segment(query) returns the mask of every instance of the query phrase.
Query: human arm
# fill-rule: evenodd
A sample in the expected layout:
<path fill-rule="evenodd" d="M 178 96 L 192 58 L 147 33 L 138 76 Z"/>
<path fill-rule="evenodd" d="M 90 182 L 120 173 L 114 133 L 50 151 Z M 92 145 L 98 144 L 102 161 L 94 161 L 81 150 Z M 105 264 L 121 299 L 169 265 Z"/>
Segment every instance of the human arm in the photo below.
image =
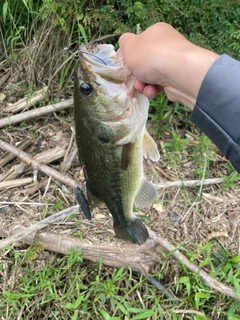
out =
<path fill-rule="evenodd" d="M 119 42 L 126 64 L 130 70 L 138 79 L 135 83 L 136 89 L 144 93 L 148 97 L 152 99 L 156 94 L 164 91 L 170 100 L 174 102 L 181 102 L 191 109 L 194 107 L 199 89 L 203 79 L 210 67 L 219 56 L 215 53 L 197 46 L 192 43 L 172 27 L 165 23 L 157 23 L 139 35 L 136 35 L 128 33 L 121 36 Z"/>
<path fill-rule="evenodd" d="M 196 103 L 191 116 L 191 120 L 214 142 L 224 155 L 232 164 L 235 169 L 240 173 L 240 62 L 233 59 L 226 55 L 224 55 L 217 59 L 211 67 L 204 78 L 198 94 Z"/>
<path fill-rule="evenodd" d="M 119 43 L 127 65 L 130 70 L 137 78 L 135 85 L 136 89 L 143 93 L 150 98 L 161 92 L 165 92 L 168 97 L 171 101 L 183 103 L 193 111 L 191 119 L 218 147 L 232 164 L 237 171 L 240 172 L 240 62 L 237 61 L 225 55 L 220 57 L 216 54 L 208 50 L 196 46 L 184 38 L 183 36 L 170 26 L 164 23 L 159 23 L 149 28 L 140 35 L 125 34 L 120 39 Z"/>

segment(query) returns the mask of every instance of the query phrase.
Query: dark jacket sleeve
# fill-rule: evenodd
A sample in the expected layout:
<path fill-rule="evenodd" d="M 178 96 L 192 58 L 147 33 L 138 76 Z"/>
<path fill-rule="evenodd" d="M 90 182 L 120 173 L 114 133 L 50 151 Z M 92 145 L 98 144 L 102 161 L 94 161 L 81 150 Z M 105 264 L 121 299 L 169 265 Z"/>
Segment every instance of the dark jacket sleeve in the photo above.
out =
<path fill-rule="evenodd" d="M 195 106 L 190 119 L 212 140 L 224 155 L 232 164 L 235 169 L 240 173 L 240 62 L 226 55 L 221 55 L 214 63 L 209 70 L 204 79 L 200 88 Z"/>

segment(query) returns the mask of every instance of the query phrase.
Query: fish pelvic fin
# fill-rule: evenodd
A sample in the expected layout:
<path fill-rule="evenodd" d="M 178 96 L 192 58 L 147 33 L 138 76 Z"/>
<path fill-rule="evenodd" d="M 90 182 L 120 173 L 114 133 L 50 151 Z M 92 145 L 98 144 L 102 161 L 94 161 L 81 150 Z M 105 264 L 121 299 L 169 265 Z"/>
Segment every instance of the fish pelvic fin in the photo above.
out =
<path fill-rule="evenodd" d="M 143 154 L 145 158 L 148 157 L 153 161 L 155 162 L 159 160 L 160 156 L 157 146 L 157 145 L 155 142 L 146 130 L 144 135 L 143 142 Z"/>
<path fill-rule="evenodd" d="M 84 194 L 80 188 L 79 187 L 75 187 L 74 190 L 74 195 L 75 203 L 76 201 L 79 205 L 79 211 L 82 211 L 86 219 L 91 220 L 91 213 L 87 199 L 86 199 Z"/>
<path fill-rule="evenodd" d="M 135 219 L 129 222 L 125 225 L 123 226 L 114 224 L 114 230 L 117 238 L 130 241 L 136 244 L 140 245 L 144 244 L 149 236 L 147 229 L 143 222 L 138 218 L 135 218 Z"/>
<path fill-rule="evenodd" d="M 158 192 L 157 190 L 151 182 L 144 178 L 140 189 L 134 201 L 134 205 L 139 208 L 146 208 L 156 200 L 158 196 Z"/>

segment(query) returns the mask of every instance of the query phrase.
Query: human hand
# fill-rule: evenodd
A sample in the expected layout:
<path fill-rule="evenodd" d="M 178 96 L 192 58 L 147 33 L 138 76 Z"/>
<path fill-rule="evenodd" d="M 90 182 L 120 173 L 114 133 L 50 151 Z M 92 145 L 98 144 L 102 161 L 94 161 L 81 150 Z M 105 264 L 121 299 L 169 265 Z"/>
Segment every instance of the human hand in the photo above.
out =
<path fill-rule="evenodd" d="M 215 53 L 197 46 L 192 43 L 172 27 L 165 23 L 157 23 L 139 35 L 127 33 L 123 34 L 118 41 L 124 58 L 129 69 L 137 79 L 135 82 L 135 88 L 150 98 L 154 97 L 157 93 L 165 92 L 170 101 L 177 102 L 181 102 L 192 110 L 196 101 L 197 95 L 204 77 L 211 66 L 219 56 Z"/>

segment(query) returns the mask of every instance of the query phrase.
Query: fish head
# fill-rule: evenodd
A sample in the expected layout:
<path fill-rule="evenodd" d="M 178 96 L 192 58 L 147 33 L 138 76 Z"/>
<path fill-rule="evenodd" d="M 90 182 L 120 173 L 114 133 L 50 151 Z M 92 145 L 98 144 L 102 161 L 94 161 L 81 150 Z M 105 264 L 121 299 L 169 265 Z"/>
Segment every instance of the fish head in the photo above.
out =
<path fill-rule="evenodd" d="M 122 142 L 128 143 L 135 134 L 140 132 L 145 125 L 148 115 L 149 102 L 145 96 L 136 91 L 134 86 L 135 78 L 128 69 L 122 56 L 121 50 L 115 51 L 113 45 L 107 44 L 100 44 L 92 46 L 81 46 L 79 54 L 79 63 L 75 75 L 75 92 L 74 96 L 75 104 L 75 109 L 79 107 L 88 118 L 93 118 L 103 122 L 107 122 L 116 127 L 117 125 L 125 126 L 125 135 L 131 131 L 131 138 Z"/>

